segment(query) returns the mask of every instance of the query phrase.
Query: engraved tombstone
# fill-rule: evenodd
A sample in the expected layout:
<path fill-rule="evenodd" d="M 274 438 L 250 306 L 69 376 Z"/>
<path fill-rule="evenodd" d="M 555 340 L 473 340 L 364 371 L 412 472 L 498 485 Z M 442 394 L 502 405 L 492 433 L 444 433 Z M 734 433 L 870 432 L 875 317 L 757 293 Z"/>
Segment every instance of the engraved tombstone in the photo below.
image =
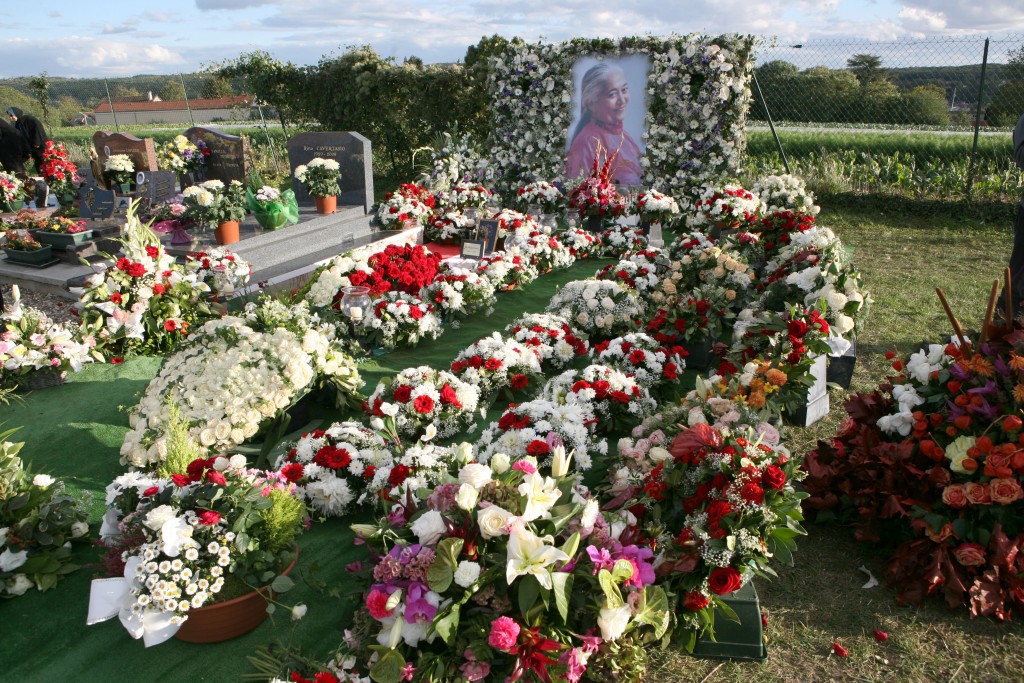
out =
<path fill-rule="evenodd" d="M 141 139 L 131 135 L 122 133 L 113 133 L 109 131 L 98 131 L 93 136 L 93 143 L 98 156 L 99 168 L 103 170 L 107 157 L 116 154 L 125 154 L 131 159 L 134 165 L 135 171 L 149 172 L 158 170 L 154 142 L 152 138 Z"/>
<path fill-rule="evenodd" d="M 245 184 L 248 172 L 249 142 L 247 136 L 236 136 L 224 133 L 218 130 L 201 127 L 193 127 L 185 131 L 185 136 L 194 143 L 203 142 L 211 152 L 206 159 L 204 174 L 206 180 L 217 179 L 227 183 L 234 179 Z"/>
<path fill-rule="evenodd" d="M 335 159 L 339 164 L 339 183 L 341 191 L 338 197 L 338 206 L 362 206 L 367 213 L 374 202 L 371 141 L 356 132 L 319 132 L 298 134 L 289 138 L 287 147 L 293 178 L 293 186 L 299 203 L 311 203 L 312 199 L 301 184 L 293 177 L 296 166 L 306 164 L 314 158 Z"/>

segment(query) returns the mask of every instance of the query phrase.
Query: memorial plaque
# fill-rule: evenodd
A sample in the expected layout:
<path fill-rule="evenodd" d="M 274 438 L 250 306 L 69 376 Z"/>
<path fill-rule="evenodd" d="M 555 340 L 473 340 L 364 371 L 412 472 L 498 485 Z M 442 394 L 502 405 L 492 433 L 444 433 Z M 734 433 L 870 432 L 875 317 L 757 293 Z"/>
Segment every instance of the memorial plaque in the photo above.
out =
<path fill-rule="evenodd" d="M 500 226 L 499 221 L 495 220 L 482 220 L 479 224 L 478 234 L 481 239 L 483 239 L 485 247 L 485 254 L 489 254 L 496 250 L 498 237 Z"/>
<path fill-rule="evenodd" d="M 460 258 L 479 260 L 483 258 L 484 254 L 485 245 L 483 240 L 467 240 L 462 241 L 460 252 Z"/>
<path fill-rule="evenodd" d="M 140 194 L 142 201 L 142 207 L 147 210 L 177 195 L 176 188 L 176 174 L 172 171 L 155 171 L 144 175 L 142 182 L 138 184 Z"/>
<path fill-rule="evenodd" d="M 312 203 L 312 199 L 301 184 L 294 177 L 294 171 L 297 166 L 306 164 L 314 158 L 333 159 L 339 163 L 339 183 L 341 192 L 338 198 L 338 206 L 362 206 L 367 214 L 374 202 L 371 141 L 355 132 L 319 132 L 298 134 L 289 138 L 287 147 L 293 179 L 293 188 L 300 203 Z"/>
<path fill-rule="evenodd" d="M 112 216 L 115 206 L 115 196 L 113 191 L 101 189 L 94 185 L 81 185 L 79 191 L 80 203 L 79 207 L 80 215 L 83 219 L 104 219 Z"/>
<path fill-rule="evenodd" d="M 158 170 L 154 142 L 152 138 L 141 139 L 131 135 L 122 133 L 113 133 L 109 131 L 98 131 L 93 136 L 93 144 L 98 156 L 99 168 L 102 169 L 108 157 L 115 154 L 126 154 L 132 161 L 136 171 L 150 172 Z"/>
<path fill-rule="evenodd" d="M 194 143 L 203 142 L 210 151 L 210 155 L 206 158 L 204 173 L 206 180 L 218 179 L 225 183 L 235 180 L 246 183 L 248 171 L 249 143 L 247 137 L 230 135 L 217 130 L 201 127 L 194 127 L 185 131 L 185 136 Z"/>

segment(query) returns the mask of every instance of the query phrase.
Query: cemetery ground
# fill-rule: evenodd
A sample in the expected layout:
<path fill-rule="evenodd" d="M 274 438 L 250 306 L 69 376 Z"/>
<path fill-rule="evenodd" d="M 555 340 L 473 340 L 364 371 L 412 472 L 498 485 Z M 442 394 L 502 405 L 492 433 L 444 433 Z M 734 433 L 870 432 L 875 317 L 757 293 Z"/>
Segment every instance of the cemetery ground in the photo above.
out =
<path fill-rule="evenodd" d="M 984 618 L 971 620 L 964 609 L 951 610 L 940 600 L 929 600 L 923 608 L 899 605 L 883 578 L 890 545 L 857 543 L 844 520 L 809 522 L 807 537 L 800 539 L 794 567 L 777 566 L 779 577 L 770 581 L 756 580 L 763 610 L 767 616 L 768 659 L 762 664 L 695 659 L 681 653 L 652 651 L 647 680 L 659 683 L 834 681 L 1018 681 L 1024 668 L 1024 627 L 1019 622 L 1000 624 Z M 890 199 L 845 203 L 822 197 L 819 222 L 835 230 L 851 253 L 874 300 L 866 328 L 858 340 L 859 357 L 852 390 L 870 391 L 892 371 L 883 352 L 894 348 L 902 358 L 917 349 L 922 341 L 945 339 L 951 330 L 933 288 L 942 287 L 965 330 L 978 330 L 991 283 L 1007 262 L 1012 244 L 1012 205 L 952 209 L 945 207 L 904 206 Z M 844 416 L 844 392 L 832 390 L 830 416 L 810 429 L 791 429 L 786 438 L 795 455 L 802 457 L 821 439 L 833 435 Z M 864 564 L 883 584 L 866 590 L 861 587 L 869 577 L 857 568 Z M 269 627 L 261 627 L 261 638 L 288 638 L 288 629 L 273 635 Z M 833 642 L 850 651 L 846 658 L 833 655 Z M 875 641 L 876 628 L 890 635 L 886 642 Z M 241 659 L 236 668 L 240 675 L 252 671 Z M 196 656 L 216 657 L 216 645 Z M 328 620 L 340 628 L 347 616 Z M 301 626 L 294 635 L 299 643 L 304 640 Z"/>

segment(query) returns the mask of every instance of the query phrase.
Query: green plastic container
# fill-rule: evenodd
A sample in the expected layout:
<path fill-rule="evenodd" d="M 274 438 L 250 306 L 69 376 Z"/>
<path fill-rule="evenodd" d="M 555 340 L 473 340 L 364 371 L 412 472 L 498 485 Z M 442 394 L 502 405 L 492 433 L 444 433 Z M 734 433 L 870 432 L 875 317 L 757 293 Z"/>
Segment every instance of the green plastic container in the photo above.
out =
<path fill-rule="evenodd" d="M 51 245 L 46 245 L 39 249 L 31 251 L 27 251 L 4 249 L 9 262 L 30 266 L 38 267 L 53 261 Z"/>
<path fill-rule="evenodd" d="M 740 619 L 740 623 L 730 620 L 720 611 L 716 609 L 715 618 L 715 642 L 706 636 L 698 640 L 693 652 L 694 656 L 703 658 L 748 661 L 764 661 L 767 657 L 767 651 L 764 639 L 758 595 L 752 583 L 748 583 L 740 589 L 723 598 Z"/>
<path fill-rule="evenodd" d="M 91 239 L 92 235 L 92 230 L 76 233 L 61 233 L 38 230 L 33 233 L 36 239 L 43 244 L 48 244 L 60 249 L 64 249 L 68 246 L 79 245 Z"/>

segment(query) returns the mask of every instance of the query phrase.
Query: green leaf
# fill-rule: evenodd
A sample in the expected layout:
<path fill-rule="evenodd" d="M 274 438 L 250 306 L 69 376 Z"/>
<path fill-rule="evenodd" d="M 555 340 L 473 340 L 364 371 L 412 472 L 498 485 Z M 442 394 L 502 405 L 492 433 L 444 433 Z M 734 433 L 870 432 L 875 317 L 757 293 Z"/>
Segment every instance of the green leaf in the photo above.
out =
<path fill-rule="evenodd" d="M 460 619 L 460 604 L 453 604 L 449 612 L 434 624 L 435 629 L 445 643 L 450 645 L 457 631 Z"/>
<path fill-rule="evenodd" d="M 392 649 L 384 653 L 370 669 L 370 678 L 377 683 L 400 683 L 403 677 L 402 672 L 406 665 L 404 658 L 398 651 Z"/>
<path fill-rule="evenodd" d="M 540 592 L 540 586 L 536 579 L 532 576 L 525 576 L 519 583 L 518 595 L 520 610 L 525 618 L 538 599 Z"/>
<path fill-rule="evenodd" d="M 272 615 L 274 614 L 276 610 L 276 606 L 274 603 L 270 603 L 268 602 L 267 604 L 266 611 L 268 615 Z"/>
<path fill-rule="evenodd" d="M 624 604 L 618 586 L 613 578 L 612 573 L 605 569 L 600 569 L 598 575 L 599 583 L 604 593 L 607 607 L 612 608 L 616 608 L 620 607 Z"/>
<path fill-rule="evenodd" d="M 644 600 L 634 619 L 638 622 L 647 624 L 655 628 L 655 638 L 661 639 L 665 634 L 670 624 L 671 615 L 668 604 L 668 599 L 664 589 L 658 586 L 647 586 L 643 592 Z"/>
<path fill-rule="evenodd" d="M 439 552 L 435 557 L 428 569 L 427 574 L 428 584 L 431 590 L 437 593 L 442 593 L 449 588 L 453 580 L 453 569 L 447 564 L 447 560 Z"/>
<path fill-rule="evenodd" d="M 436 550 L 436 557 L 443 559 L 447 565 L 453 572 L 457 568 L 458 558 L 464 545 L 464 540 L 460 538 L 447 538 L 438 543 Z"/>
<path fill-rule="evenodd" d="M 295 585 L 293 580 L 287 576 L 282 575 L 275 578 L 271 585 L 272 590 L 276 593 L 284 593 L 290 590 Z"/>
<path fill-rule="evenodd" d="M 633 577 L 634 569 L 632 563 L 625 559 L 620 559 L 615 562 L 612 573 L 612 578 L 618 583 L 624 582 Z"/>
<path fill-rule="evenodd" d="M 563 572 L 552 572 L 552 577 L 553 591 L 557 610 L 562 619 L 563 623 L 567 623 L 569 604 L 573 583 L 573 577 L 571 573 Z"/>
<path fill-rule="evenodd" d="M 568 538 L 560 549 L 571 558 L 575 555 L 578 549 L 580 541 L 580 536 L 578 531 Z"/>

